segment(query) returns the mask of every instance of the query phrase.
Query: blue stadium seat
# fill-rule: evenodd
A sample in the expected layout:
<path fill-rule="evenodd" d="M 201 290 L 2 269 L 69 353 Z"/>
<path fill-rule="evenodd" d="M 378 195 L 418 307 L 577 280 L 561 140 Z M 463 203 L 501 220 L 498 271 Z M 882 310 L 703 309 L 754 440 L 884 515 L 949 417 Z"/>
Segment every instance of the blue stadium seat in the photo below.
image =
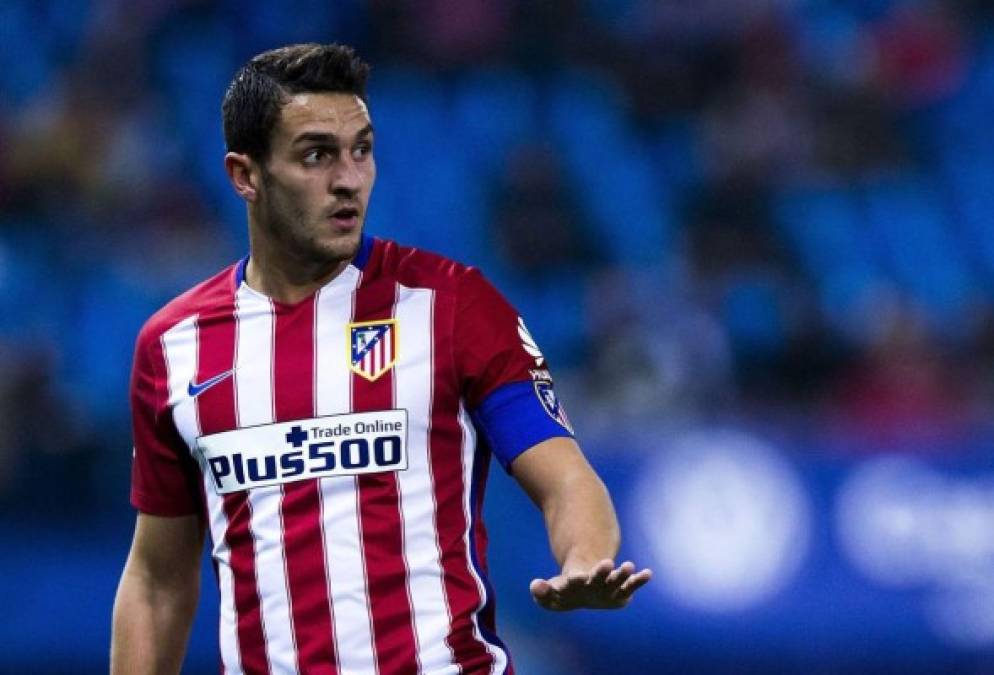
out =
<path fill-rule="evenodd" d="M 633 264 L 654 264 L 662 261 L 670 245 L 674 227 L 670 197 L 647 149 L 649 142 L 636 137 L 625 119 L 623 102 L 614 88 L 588 73 L 572 72 L 560 77 L 552 90 L 548 102 L 549 120 L 566 163 L 569 175 L 575 183 L 577 200 L 595 230 L 596 240 L 611 261 Z"/>
<path fill-rule="evenodd" d="M 871 267 L 872 261 L 865 240 L 860 237 L 860 215 L 855 196 L 852 191 L 840 186 L 796 188 L 782 192 L 776 197 L 774 206 L 778 221 L 807 271 L 817 280 L 822 281 L 844 267 Z"/>
<path fill-rule="evenodd" d="M 50 49 L 52 34 L 46 28 L 44 19 L 31 3 L 23 2 L 0 2 L 0 72 L 0 107 L 23 104 L 39 91 L 49 86 L 54 72 L 53 54 L 56 50 Z"/>
<path fill-rule="evenodd" d="M 952 202 L 951 208 L 966 244 L 964 248 L 979 267 L 988 290 L 994 289 L 994 201 L 990 198 L 994 191 L 994 157 L 962 148 L 958 148 L 950 152 L 943 163 L 944 175 L 948 183 Z"/>
<path fill-rule="evenodd" d="M 835 81 L 848 81 L 855 76 L 853 65 L 865 58 L 865 37 L 863 26 L 854 14 L 835 2 L 806 2 L 794 4 L 791 9 L 794 19 L 799 59 L 813 72 L 822 74 Z"/>
<path fill-rule="evenodd" d="M 493 69 L 466 76 L 456 87 L 451 113 L 455 126 L 451 131 L 458 136 L 470 162 L 484 171 L 494 173 L 499 169 L 510 148 L 543 132 L 539 127 L 537 115 L 539 100 L 534 82 L 519 73 L 508 70 Z"/>
<path fill-rule="evenodd" d="M 975 290 L 975 283 L 970 274 L 961 244 L 953 235 L 948 213 L 944 208 L 930 181 L 920 176 L 907 175 L 881 178 L 870 183 L 866 190 L 866 204 L 870 234 L 880 248 L 896 281 L 921 303 L 939 330 L 949 329 L 962 324 L 966 310 Z"/>
<path fill-rule="evenodd" d="M 953 145 L 967 152 L 981 150 L 989 153 L 994 152 L 994 125 L 989 124 L 994 112 L 994 30 L 990 30 L 972 48 L 977 51 L 971 60 L 966 82 L 955 92 L 951 99 L 941 104 L 938 110 L 935 134 L 940 151 L 947 150 Z"/>
<path fill-rule="evenodd" d="M 735 350 L 748 358 L 777 353 L 784 347 L 786 333 L 785 306 L 782 282 L 774 275 L 758 270 L 754 272 L 740 273 L 725 286 L 721 303 L 721 319 Z"/>
<path fill-rule="evenodd" d="M 196 177 L 209 191 L 213 203 L 221 205 L 224 221 L 233 236 L 244 239 L 245 220 L 244 207 L 233 194 L 223 170 L 224 145 L 219 109 L 226 88 L 237 67 L 234 55 L 236 50 L 232 34 L 210 19 L 180 17 L 164 30 L 153 55 L 154 75 L 160 80 L 172 125 L 183 139 L 187 153 L 186 162 Z M 197 68 L 191 68 L 189 63 L 197 63 Z"/>
<path fill-rule="evenodd" d="M 668 120 L 655 131 L 655 137 L 651 147 L 651 159 L 654 163 L 657 176 L 661 177 L 661 183 L 658 187 L 662 198 L 670 201 L 670 195 L 681 190 L 693 189 L 704 180 L 704 176 L 698 146 L 698 139 L 694 129 L 694 121 L 688 117 Z"/>
<path fill-rule="evenodd" d="M 486 202 L 482 194 L 482 177 L 463 153 L 458 151 L 462 139 L 452 127 L 446 104 L 446 92 L 439 83 L 423 75 L 394 70 L 377 72 L 375 83 L 371 82 L 370 97 L 373 121 L 377 131 L 378 186 L 374 191 L 372 211 L 374 232 L 409 244 L 424 247 L 469 262 L 478 262 L 486 248 Z"/>
<path fill-rule="evenodd" d="M 365 20 L 366 3 L 356 0 L 338 0 L 331 2 L 320 0 L 285 0 L 281 2 L 255 3 L 247 12 L 243 0 L 227 0 L 222 3 L 224 16 L 231 17 L 239 38 L 239 47 L 247 56 L 282 45 L 299 42 L 326 42 L 335 40 L 353 45 L 360 32 L 360 26 Z"/>
<path fill-rule="evenodd" d="M 638 0 L 585 0 L 586 9 L 595 21 L 611 24 L 614 29 L 620 28 L 626 19 L 630 19 L 639 10 L 642 3 Z"/>
<path fill-rule="evenodd" d="M 858 320 L 857 311 L 868 295 L 884 282 L 881 269 L 865 236 L 866 225 L 853 189 L 839 185 L 792 186 L 774 198 L 774 211 L 780 227 L 802 267 L 815 283 L 823 309 L 835 327 L 845 333 L 859 336 L 863 328 L 853 323 Z"/>
<path fill-rule="evenodd" d="M 72 334 L 63 330 L 68 299 L 64 289 L 71 288 L 73 281 L 68 271 L 53 262 L 53 242 L 50 238 L 50 227 L 43 224 L 7 221 L 0 221 L 0 338 L 6 338 L 16 342 L 30 343 L 44 336 Z"/>

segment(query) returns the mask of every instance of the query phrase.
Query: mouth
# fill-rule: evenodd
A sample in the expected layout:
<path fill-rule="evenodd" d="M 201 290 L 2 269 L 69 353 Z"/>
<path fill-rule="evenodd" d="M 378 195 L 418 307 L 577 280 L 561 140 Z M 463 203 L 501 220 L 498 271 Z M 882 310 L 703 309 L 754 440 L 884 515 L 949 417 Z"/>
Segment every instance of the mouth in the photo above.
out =
<path fill-rule="evenodd" d="M 359 211 L 356 207 L 350 206 L 344 206 L 332 212 L 330 219 L 334 223 L 341 229 L 354 229 L 358 224 Z"/>

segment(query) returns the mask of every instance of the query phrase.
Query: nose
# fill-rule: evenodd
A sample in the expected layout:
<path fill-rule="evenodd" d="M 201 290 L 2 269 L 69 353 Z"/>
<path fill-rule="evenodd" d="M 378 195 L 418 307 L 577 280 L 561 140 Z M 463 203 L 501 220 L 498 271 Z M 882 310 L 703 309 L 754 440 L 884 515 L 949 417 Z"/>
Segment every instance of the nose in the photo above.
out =
<path fill-rule="evenodd" d="M 342 152 L 343 156 L 336 166 L 336 170 L 332 173 L 330 185 L 330 191 L 335 194 L 342 193 L 347 193 L 350 198 L 359 192 L 362 186 L 362 176 L 356 163 L 351 156 L 346 152 Z"/>

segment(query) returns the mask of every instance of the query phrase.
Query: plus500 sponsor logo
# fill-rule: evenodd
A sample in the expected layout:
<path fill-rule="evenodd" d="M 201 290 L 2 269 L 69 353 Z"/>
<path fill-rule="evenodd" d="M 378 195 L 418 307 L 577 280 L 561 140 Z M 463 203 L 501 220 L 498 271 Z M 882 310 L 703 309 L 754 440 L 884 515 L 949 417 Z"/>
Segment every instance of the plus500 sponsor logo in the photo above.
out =
<path fill-rule="evenodd" d="M 372 443 L 363 438 L 346 440 L 340 443 L 333 441 L 310 444 L 305 455 L 304 450 L 290 450 L 278 455 L 272 454 L 259 457 L 247 457 L 240 453 L 210 458 L 207 462 L 211 476 L 220 494 L 250 487 L 326 475 L 348 475 L 400 469 L 403 458 L 401 438 L 397 436 L 385 436 L 373 439 Z"/>
<path fill-rule="evenodd" d="M 407 468 L 406 439 L 406 420 L 397 422 L 368 424 L 361 420 L 348 420 L 349 424 L 339 423 L 333 427 L 304 422 L 291 425 L 272 425 L 262 428 L 240 430 L 201 439 L 200 449 L 203 469 L 217 493 L 222 494 L 253 488 L 313 478 L 340 476 L 403 470 Z M 283 449 L 270 450 L 274 445 Z"/>

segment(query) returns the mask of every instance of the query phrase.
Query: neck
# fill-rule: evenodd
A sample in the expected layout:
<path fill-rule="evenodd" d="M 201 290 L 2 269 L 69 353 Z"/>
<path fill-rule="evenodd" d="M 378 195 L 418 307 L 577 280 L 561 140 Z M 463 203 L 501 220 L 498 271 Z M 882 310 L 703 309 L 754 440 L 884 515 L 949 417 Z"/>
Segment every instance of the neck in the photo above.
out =
<path fill-rule="evenodd" d="M 250 256 L 245 271 L 245 281 L 248 286 L 280 303 L 295 304 L 308 297 L 340 274 L 349 264 L 350 260 L 326 261 L 302 260 L 276 246 L 263 244 L 254 236 L 250 236 Z"/>

